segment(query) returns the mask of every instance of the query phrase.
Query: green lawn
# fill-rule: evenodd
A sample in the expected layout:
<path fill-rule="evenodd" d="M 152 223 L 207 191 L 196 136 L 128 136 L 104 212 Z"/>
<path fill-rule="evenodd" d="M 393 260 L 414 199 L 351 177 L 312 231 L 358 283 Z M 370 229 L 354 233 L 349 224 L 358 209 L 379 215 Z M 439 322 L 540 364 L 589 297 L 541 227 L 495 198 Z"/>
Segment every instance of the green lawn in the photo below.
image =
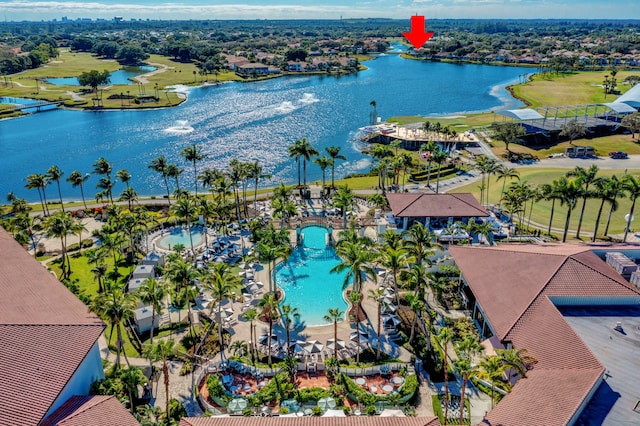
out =
<path fill-rule="evenodd" d="M 568 169 L 538 168 L 519 169 L 521 180 L 536 186 L 546 183 L 550 183 L 567 173 Z M 591 199 L 587 201 L 582 227 L 581 236 L 583 240 L 592 236 L 600 201 L 596 199 Z M 622 199 L 619 203 L 618 211 L 613 213 L 609 234 L 623 233 L 626 224 L 623 216 L 629 212 L 631 202 L 627 199 Z M 531 221 L 540 224 L 545 231 L 548 225 L 552 202 L 540 201 L 534 204 Z M 489 185 L 489 204 L 498 204 L 502 187 L 502 181 L 496 181 L 496 177 L 492 176 Z M 556 201 L 553 225 L 554 228 L 563 229 L 565 222 L 567 210 Z M 455 193 L 470 192 L 480 199 L 480 181 L 450 191 Z M 572 214 L 570 229 L 569 235 L 574 237 L 582 204 L 581 199 Z M 600 236 L 604 230 L 609 210 L 609 206 L 605 204 L 599 227 Z M 598 175 L 610 177 L 615 174 L 620 177 L 624 172 L 617 170 L 601 170 Z M 640 170 L 629 170 L 628 173 L 633 175 L 640 174 Z M 555 234 L 561 236 L 557 230 Z M 527 207 L 527 219 L 529 212 Z"/>

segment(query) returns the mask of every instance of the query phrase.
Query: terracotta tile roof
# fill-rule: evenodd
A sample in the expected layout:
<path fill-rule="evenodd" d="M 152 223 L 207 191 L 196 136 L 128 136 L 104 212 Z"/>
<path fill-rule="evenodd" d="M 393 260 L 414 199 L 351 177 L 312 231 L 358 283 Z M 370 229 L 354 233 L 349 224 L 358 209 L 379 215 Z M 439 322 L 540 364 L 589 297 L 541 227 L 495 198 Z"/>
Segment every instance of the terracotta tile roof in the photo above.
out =
<path fill-rule="evenodd" d="M 72 294 L 4 231 L 0 229 L 0 302 L 0 409 L 3 424 L 20 425 L 31 425 L 38 424 L 94 345 L 104 328 L 104 324 L 94 315 Z"/>
<path fill-rule="evenodd" d="M 430 194 L 418 193 L 387 193 L 386 195 L 393 213 L 397 217 L 484 217 L 488 216 L 487 212 L 479 203 L 471 193 L 459 193 L 455 194 L 451 193 Z"/>
<path fill-rule="evenodd" d="M 140 425 L 127 409 L 119 402 L 115 396 L 73 396 L 43 421 L 39 426 L 138 426 Z"/>
<path fill-rule="evenodd" d="M 356 416 L 344 417 L 279 417 L 215 417 L 183 418 L 179 425 L 182 426 L 440 426 L 438 419 L 433 417 L 372 417 L 366 416 L 360 417 Z"/>
<path fill-rule="evenodd" d="M 588 304 L 590 298 L 594 304 L 624 302 L 640 303 L 640 292 L 620 276 L 587 246 L 547 244 L 543 245 L 505 245 L 497 247 L 450 247 L 450 251 L 478 302 L 501 341 L 511 342 L 514 348 L 524 348 L 539 362 L 488 415 L 483 423 L 494 425 L 564 425 L 571 422 L 594 387 L 601 382 L 605 369 L 557 309 L 552 300 L 561 301 L 560 297 Z"/>

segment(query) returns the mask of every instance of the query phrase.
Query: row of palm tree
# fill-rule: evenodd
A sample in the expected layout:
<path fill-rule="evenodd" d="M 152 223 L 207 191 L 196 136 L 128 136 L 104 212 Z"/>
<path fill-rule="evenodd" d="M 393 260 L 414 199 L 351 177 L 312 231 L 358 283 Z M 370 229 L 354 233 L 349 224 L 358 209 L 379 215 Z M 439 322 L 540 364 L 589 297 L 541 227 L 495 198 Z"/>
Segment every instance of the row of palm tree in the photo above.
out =
<path fill-rule="evenodd" d="M 605 205 L 609 206 L 608 215 L 604 232 L 604 237 L 608 235 L 610 222 L 613 214 L 619 208 L 619 200 L 625 197 L 629 198 L 631 202 L 623 239 L 626 242 L 637 199 L 640 195 L 640 181 L 638 177 L 626 174 L 621 177 L 614 175 L 610 177 L 598 175 L 599 169 L 595 164 L 587 169 L 578 166 L 561 177 L 548 184 L 543 184 L 535 187 L 526 182 L 511 183 L 502 196 L 502 200 L 506 209 L 511 215 L 518 214 L 522 226 L 528 210 L 529 224 L 533 206 L 537 202 L 542 200 L 551 202 L 551 207 L 547 232 L 550 236 L 557 202 L 566 207 L 566 214 L 562 239 L 563 243 L 567 240 L 572 213 L 581 204 L 575 237 L 581 239 L 582 226 L 588 200 L 599 200 L 598 211 L 591 239 L 596 240 Z"/>
<path fill-rule="evenodd" d="M 320 152 L 316 150 L 306 138 L 305 136 L 298 140 L 288 147 L 289 157 L 294 158 L 297 164 L 298 188 L 302 189 L 307 187 L 307 162 L 313 158 L 320 156 Z M 326 154 L 312 161 L 319 166 L 322 172 L 323 192 L 325 191 L 325 172 L 326 168 L 331 167 L 332 174 L 331 177 L 331 189 L 335 188 L 335 166 L 337 160 L 346 160 L 345 156 L 340 154 L 341 148 L 337 146 L 330 146 L 325 148 Z M 302 184 L 301 181 L 301 163 L 303 168 L 302 177 Z"/>

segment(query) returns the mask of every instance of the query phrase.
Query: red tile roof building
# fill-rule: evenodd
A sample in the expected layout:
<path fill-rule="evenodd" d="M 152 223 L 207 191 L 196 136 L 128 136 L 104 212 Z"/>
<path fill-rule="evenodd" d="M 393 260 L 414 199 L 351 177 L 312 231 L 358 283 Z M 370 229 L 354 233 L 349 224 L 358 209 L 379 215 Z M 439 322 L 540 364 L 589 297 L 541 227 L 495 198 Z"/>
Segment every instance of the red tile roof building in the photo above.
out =
<path fill-rule="evenodd" d="M 527 374 L 527 378 L 519 380 L 512 390 L 486 417 L 483 424 L 525 426 L 574 424 L 602 380 L 605 369 L 560 313 L 556 306 L 589 305 L 640 305 L 640 292 L 619 275 L 596 254 L 593 247 L 549 244 L 544 245 L 507 245 L 496 247 L 449 247 L 450 251 L 460 269 L 476 323 L 485 338 L 495 335 L 507 347 L 526 350 L 539 361 Z"/>
<path fill-rule="evenodd" d="M 386 196 L 392 211 L 395 217 L 423 217 L 440 218 L 485 217 L 489 215 L 472 194 L 468 193 L 459 193 L 455 194 L 443 193 L 387 193 Z"/>
<path fill-rule="evenodd" d="M 0 423 L 9 425 L 35 425 L 74 395 L 87 395 L 92 382 L 104 376 L 97 340 L 104 328 L 104 323 L 95 315 L 38 262 L 33 258 L 4 230 L 0 229 Z"/>
<path fill-rule="evenodd" d="M 125 409 L 115 396 L 99 396 L 76 396 L 72 397 L 68 400 L 53 413 L 42 422 L 39 426 L 140 426 L 131 413 Z"/>
<path fill-rule="evenodd" d="M 342 417 L 321 417 L 312 416 L 308 417 L 217 417 L 183 418 L 178 426 L 440 426 L 437 417 L 388 417 L 366 416 L 360 417 L 356 416 Z"/>

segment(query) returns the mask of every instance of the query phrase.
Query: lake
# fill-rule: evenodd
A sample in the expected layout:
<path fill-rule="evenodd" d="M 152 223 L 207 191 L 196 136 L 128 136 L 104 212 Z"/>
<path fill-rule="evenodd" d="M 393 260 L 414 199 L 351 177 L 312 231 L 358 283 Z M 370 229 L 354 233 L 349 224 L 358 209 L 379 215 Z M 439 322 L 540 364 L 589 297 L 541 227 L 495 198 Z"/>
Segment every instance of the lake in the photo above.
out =
<path fill-rule="evenodd" d="M 298 178 L 295 163 L 288 155 L 287 147 L 303 135 L 322 153 L 327 146 L 339 145 L 347 159 L 336 167 L 336 176 L 367 171 L 371 164 L 368 156 L 362 154 L 357 129 L 369 124 L 370 102 L 376 100 L 378 113 L 383 119 L 400 115 L 448 115 L 518 107 L 522 104 L 510 96 L 503 86 L 518 81 L 522 68 L 465 64 L 463 65 L 407 60 L 395 55 L 386 55 L 364 63 L 369 68 L 356 74 L 341 76 L 295 76 L 248 83 L 231 83 L 194 88 L 183 88 L 188 94 L 188 100 L 176 108 L 138 111 L 105 111 L 101 112 L 58 110 L 0 122 L 0 168 L 3 177 L 0 181 L 0 197 L 11 191 L 31 201 L 38 201 L 37 191 L 24 189 L 26 175 L 33 173 L 43 173 L 52 165 L 57 165 L 68 175 L 75 169 L 87 174 L 98 157 L 104 157 L 113 164 L 113 170 L 126 169 L 132 174 L 131 184 L 140 195 L 163 194 L 164 189 L 161 177 L 147 167 L 153 158 L 165 155 L 169 161 L 185 167 L 180 186 L 193 187 L 192 167 L 178 155 L 185 146 L 194 143 L 202 145 L 208 158 L 197 167 L 225 168 L 233 156 L 245 161 L 258 159 L 273 177 L 267 184 L 276 185 L 282 181 L 293 183 Z M 62 181 L 62 195 L 68 199 L 80 199 L 79 190 Z M 86 198 L 93 198 L 98 177 L 92 176 L 85 185 Z M 322 173 L 314 163 L 308 166 L 308 181 L 319 180 Z M 116 197 L 125 187 L 118 182 L 113 190 Z M 49 198 L 58 196 L 53 184 L 47 191 Z"/>

